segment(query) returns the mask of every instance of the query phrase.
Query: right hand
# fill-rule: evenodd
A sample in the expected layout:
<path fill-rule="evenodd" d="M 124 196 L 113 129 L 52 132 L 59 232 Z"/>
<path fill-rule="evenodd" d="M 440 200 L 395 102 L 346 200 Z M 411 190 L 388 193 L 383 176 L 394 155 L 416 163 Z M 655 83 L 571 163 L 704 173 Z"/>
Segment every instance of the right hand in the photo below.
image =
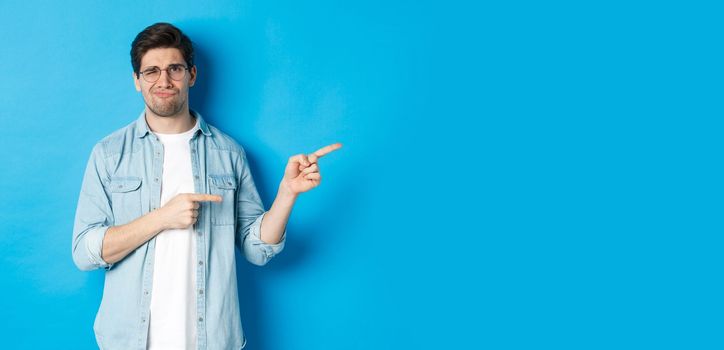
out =
<path fill-rule="evenodd" d="M 187 193 L 183 193 L 177 195 L 166 203 L 166 204 L 157 210 L 161 224 L 164 229 L 180 229 L 187 228 L 196 223 L 198 215 L 198 210 L 200 206 L 199 202 L 222 202 L 222 197 L 218 195 Z"/>

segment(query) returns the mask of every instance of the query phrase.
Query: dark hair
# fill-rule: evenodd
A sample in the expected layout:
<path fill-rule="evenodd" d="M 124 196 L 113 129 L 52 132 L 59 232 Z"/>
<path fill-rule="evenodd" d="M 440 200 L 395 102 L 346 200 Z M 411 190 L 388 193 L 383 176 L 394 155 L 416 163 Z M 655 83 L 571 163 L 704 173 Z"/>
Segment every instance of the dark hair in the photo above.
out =
<path fill-rule="evenodd" d="M 137 76 L 140 70 L 141 59 L 149 50 L 157 48 L 175 48 L 180 50 L 189 69 L 193 66 L 194 54 L 193 46 L 191 40 L 181 30 L 169 23 L 155 23 L 142 31 L 136 36 L 131 45 L 131 61 L 133 69 Z"/>

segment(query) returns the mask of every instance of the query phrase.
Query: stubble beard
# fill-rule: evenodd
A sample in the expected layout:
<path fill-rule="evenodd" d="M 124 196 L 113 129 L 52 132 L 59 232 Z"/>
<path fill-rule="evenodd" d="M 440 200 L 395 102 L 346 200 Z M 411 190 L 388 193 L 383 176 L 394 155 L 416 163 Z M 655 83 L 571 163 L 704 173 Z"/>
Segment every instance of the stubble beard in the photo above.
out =
<path fill-rule="evenodd" d="M 186 102 L 175 98 L 169 101 L 158 101 L 155 97 L 151 97 L 151 103 L 146 103 L 147 107 L 156 115 L 160 117 L 172 117 L 178 115 L 183 109 Z"/>

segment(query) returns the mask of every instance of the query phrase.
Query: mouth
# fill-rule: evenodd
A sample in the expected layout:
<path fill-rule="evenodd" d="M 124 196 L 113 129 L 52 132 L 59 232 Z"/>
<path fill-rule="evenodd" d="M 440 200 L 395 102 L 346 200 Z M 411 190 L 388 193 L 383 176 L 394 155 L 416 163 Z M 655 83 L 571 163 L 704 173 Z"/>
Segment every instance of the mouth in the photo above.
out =
<path fill-rule="evenodd" d="M 176 94 L 175 92 L 167 91 L 156 91 L 158 92 L 154 92 L 153 95 L 160 98 L 166 98 L 174 96 Z"/>

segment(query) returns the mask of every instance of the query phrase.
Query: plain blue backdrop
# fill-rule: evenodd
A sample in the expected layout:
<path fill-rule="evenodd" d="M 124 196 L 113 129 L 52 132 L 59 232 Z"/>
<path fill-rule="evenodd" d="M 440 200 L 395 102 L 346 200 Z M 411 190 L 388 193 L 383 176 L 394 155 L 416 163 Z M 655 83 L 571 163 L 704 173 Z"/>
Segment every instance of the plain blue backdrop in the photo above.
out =
<path fill-rule="evenodd" d="M 323 185 L 301 197 L 292 214 L 285 251 L 263 268 L 237 261 L 242 319 L 250 350 L 307 349 L 723 349 L 722 228 L 722 100 L 723 92 L 722 8 L 705 2 L 561 1 L 546 2 L 372 1 L 114 1 L 0 2 L 0 283 L 2 349 L 95 349 L 92 326 L 102 292 L 104 271 L 80 272 L 71 259 L 72 224 L 83 171 L 94 142 L 135 119 L 144 105 L 131 80 L 130 43 L 140 30 L 157 21 L 177 24 L 197 45 L 198 84 L 191 90 L 191 106 L 246 147 L 264 203 L 270 206 L 288 156 L 340 141 L 345 147 L 322 160 Z"/>

